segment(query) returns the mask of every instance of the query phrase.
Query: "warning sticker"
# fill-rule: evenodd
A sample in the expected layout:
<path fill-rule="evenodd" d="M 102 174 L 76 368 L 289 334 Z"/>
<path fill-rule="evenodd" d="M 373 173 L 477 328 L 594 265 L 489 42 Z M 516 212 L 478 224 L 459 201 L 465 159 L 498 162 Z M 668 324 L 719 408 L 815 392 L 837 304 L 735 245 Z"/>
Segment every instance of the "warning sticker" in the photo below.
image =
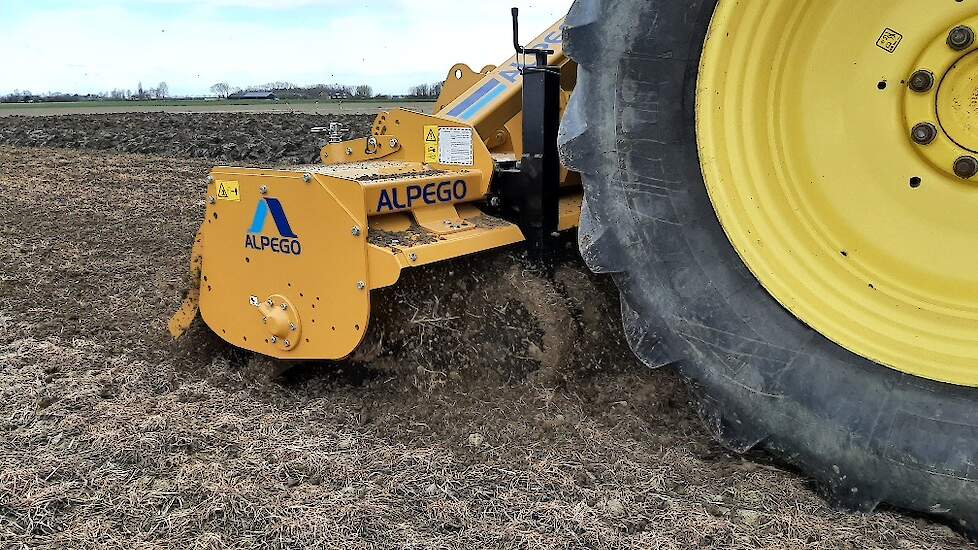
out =
<path fill-rule="evenodd" d="M 903 35 L 896 31 L 890 28 L 886 28 L 880 37 L 877 42 L 877 46 L 891 54 L 896 52 L 903 39 Z"/>
<path fill-rule="evenodd" d="M 236 181 L 217 181 L 217 199 L 222 200 L 237 202 L 240 202 L 241 198 L 240 196 L 239 183 Z"/>
<path fill-rule="evenodd" d="M 470 166 L 474 165 L 473 129 L 469 128 L 453 128 L 441 127 L 439 130 L 439 138 L 438 147 L 440 164 L 449 165 Z"/>
<path fill-rule="evenodd" d="M 424 126 L 425 142 L 425 163 L 439 163 L 439 126 Z"/>

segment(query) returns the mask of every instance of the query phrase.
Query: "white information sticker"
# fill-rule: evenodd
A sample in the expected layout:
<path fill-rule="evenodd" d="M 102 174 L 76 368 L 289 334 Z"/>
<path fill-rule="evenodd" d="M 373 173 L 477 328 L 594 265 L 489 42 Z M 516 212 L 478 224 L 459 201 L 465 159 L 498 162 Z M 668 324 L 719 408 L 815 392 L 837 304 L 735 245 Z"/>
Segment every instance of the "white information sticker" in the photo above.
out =
<path fill-rule="evenodd" d="M 441 127 L 439 130 L 439 163 L 445 165 L 473 166 L 474 162 L 473 129 L 467 128 Z"/>

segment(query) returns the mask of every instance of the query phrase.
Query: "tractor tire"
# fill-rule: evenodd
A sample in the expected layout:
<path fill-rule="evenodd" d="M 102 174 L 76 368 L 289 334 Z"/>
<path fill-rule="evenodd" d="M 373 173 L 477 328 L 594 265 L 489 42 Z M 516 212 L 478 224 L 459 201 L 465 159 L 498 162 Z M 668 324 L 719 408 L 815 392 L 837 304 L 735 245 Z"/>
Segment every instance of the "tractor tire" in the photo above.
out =
<path fill-rule="evenodd" d="M 695 115 L 699 62 L 718 0 L 576 0 L 564 28 L 564 49 L 579 65 L 578 83 L 561 127 L 560 144 L 563 164 L 582 173 L 586 195 L 579 236 L 582 255 L 594 272 L 613 274 L 620 291 L 625 332 L 635 354 L 648 367 L 676 366 L 697 395 L 701 415 L 711 433 L 729 449 L 742 453 L 757 447 L 802 470 L 833 506 L 870 513 L 881 504 L 941 517 L 973 537 L 978 533 L 978 390 L 915 377 L 875 363 L 842 348 L 798 319 L 769 294 L 741 259 L 719 221 L 706 186 L 699 157 Z"/>

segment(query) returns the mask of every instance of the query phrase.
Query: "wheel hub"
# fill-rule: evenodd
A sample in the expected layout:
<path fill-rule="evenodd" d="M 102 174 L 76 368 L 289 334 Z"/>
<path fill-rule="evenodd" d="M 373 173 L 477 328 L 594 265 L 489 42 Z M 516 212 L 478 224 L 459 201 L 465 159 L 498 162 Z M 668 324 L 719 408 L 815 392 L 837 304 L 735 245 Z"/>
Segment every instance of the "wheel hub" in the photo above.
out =
<path fill-rule="evenodd" d="M 696 117 L 699 156 L 706 190 L 726 235 L 753 275 L 780 304 L 810 327 L 852 353 L 902 372 L 954 384 L 978 387 L 978 253 L 978 85 L 978 10 L 972 2 L 901 0 L 778 0 L 765 2 L 720 0 L 707 37 L 697 82 Z"/>
<path fill-rule="evenodd" d="M 940 33 L 928 43 L 915 63 L 917 67 L 908 79 L 904 111 L 911 139 L 920 155 L 937 169 L 951 176 L 978 184 L 978 71 L 978 50 L 974 29 L 978 27 L 978 18 L 970 18 Z"/>
<path fill-rule="evenodd" d="M 301 333 L 301 323 L 296 309 L 288 299 L 281 295 L 273 295 L 264 302 L 260 302 L 257 306 L 257 311 L 261 317 L 267 336 L 267 341 L 284 351 L 290 351 L 299 345 Z"/>

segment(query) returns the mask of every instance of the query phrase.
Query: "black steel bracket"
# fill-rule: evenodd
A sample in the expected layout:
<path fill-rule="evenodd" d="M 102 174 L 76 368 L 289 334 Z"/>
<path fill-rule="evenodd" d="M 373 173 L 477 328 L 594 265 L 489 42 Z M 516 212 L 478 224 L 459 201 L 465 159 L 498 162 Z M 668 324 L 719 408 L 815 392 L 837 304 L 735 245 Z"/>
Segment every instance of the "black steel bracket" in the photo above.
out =
<path fill-rule="evenodd" d="M 533 54 L 537 64 L 520 66 L 523 77 L 523 155 L 516 164 L 500 165 L 496 168 L 489 207 L 503 217 L 517 223 L 524 235 L 531 258 L 553 267 L 559 235 L 560 163 L 557 143 L 560 120 L 560 68 L 549 66 L 548 56 L 554 51 L 527 49 L 518 44 L 518 8 L 513 8 L 514 43 L 518 54 Z"/>

